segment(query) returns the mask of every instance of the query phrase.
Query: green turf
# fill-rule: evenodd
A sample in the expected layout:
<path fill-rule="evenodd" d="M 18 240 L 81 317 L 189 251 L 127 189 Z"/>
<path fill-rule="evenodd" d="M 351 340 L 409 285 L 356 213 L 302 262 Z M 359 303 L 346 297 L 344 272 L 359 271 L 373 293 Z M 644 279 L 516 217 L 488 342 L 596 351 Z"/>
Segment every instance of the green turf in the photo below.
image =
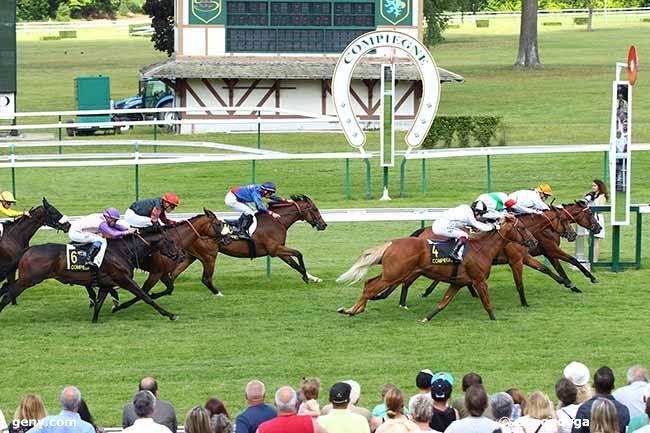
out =
<path fill-rule="evenodd" d="M 450 371 L 458 381 L 470 369 L 483 374 L 489 393 L 516 386 L 529 392 L 540 388 L 550 393 L 565 364 L 578 359 L 594 369 L 604 364 L 612 366 L 621 384 L 627 366 L 648 361 L 642 336 L 646 305 L 650 299 L 646 286 L 649 270 L 612 274 L 598 270 L 599 284 L 593 285 L 576 273 L 569 275 L 585 293 L 577 296 L 537 273 L 524 271 L 530 309 L 520 308 L 508 267 L 496 267 L 490 280 L 492 300 L 498 320 L 490 323 L 479 302 L 463 291 L 431 324 L 416 323 L 441 299 L 442 290 L 425 300 L 417 297 L 425 282 L 413 287 L 407 312 L 397 308 L 397 296 L 369 304 L 367 311 L 355 319 L 336 315 L 335 308 L 354 304 L 361 286 L 343 287 L 334 283 L 364 249 L 415 230 L 417 223 L 333 224 L 318 234 L 302 224 L 291 229 L 288 244 L 303 251 L 310 272 L 325 279 L 321 285 L 306 285 L 285 265 L 273 259 L 271 279 L 266 279 L 264 259 L 250 261 L 219 257 L 215 279 L 226 297 L 216 299 L 199 283 L 200 267 L 194 266 L 179 278 L 175 295 L 160 302 L 180 318 L 173 324 L 142 304 L 112 316 L 106 308 L 98 325 L 91 325 L 84 289 L 52 283 L 41 284 L 19 297 L 19 307 L 8 307 L 0 316 L 3 335 L 0 407 L 9 418 L 23 393 L 37 392 L 44 396 L 50 412 L 57 412 L 56 398 L 63 385 L 71 383 L 80 386 L 99 424 L 119 426 L 122 405 L 134 395 L 138 378 L 151 373 L 159 379 L 162 397 L 175 403 L 181 423 L 187 409 L 211 396 L 219 396 L 234 415 L 244 407 L 243 388 L 250 378 L 261 377 L 272 391 L 282 384 L 297 385 L 301 376 L 320 376 L 326 390 L 335 380 L 353 378 L 361 382 L 364 405 L 377 404 L 382 383 L 397 382 L 408 394 L 415 393 L 414 377 L 421 368 Z M 511 71 L 517 42 L 513 23 L 504 21 L 480 32 L 465 25 L 448 33 L 448 41 L 433 50 L 439 65 L 464 75 L 467 83 L 443 86 L 441 114 L 487 113 L 505 116 L 509 144 L 600 143 L 607 141 L 610 93 L 614 61 L 625 59 L 628 44 L 634 42 L 641 53 L 648 51 L 647 25 L 618 22 L 590 33 L 567 24 L 559 28 L 540 27 L 540 49 L 546 69 L 533 72 Z M 144 39 L 80 30 L 78 40 L 38 42 L 31 37 L 19 41 L 20 83 L 19 110 L 73 109 L 73 77 L 80 74 L 110 73 L 115 100 L 135 93 L 138 67 L 161 59 Z M 320 207 L 447 206 L 469 201 L 486 189 L 486 159 L 478 157 L 427 162 L 427 191 L 422 193 L 419 161 L 407 164 L 406 197 L 389 203 L 377 202 L 382 172 L 372 163 L 373 200 L 365 199 L 364 163 L 352 160 L 352 200 L 344 200 L 344 162 L 258 162 L 257 178 L 277 180 L 282 194 L 302 192 L 311 195 Z M 108 167 L 97 169 L 18 169 L 16 175 L 19 206 L 35 204 L 44 195 L 69 216 L 92 212 L 110 204 L 124 210 L 135 197 L 134 168 Z M 570 201 L 586 192 L 593 177 L 602 177 L 602 154 L 493 157 L 493 189 L 509 191 L 543 182 L 551 183 L 560 201 Z M 251 181 L 250 162 L 140 168 L 142 198 L 172 189 L 181 194 L 181 211 L 197 211 L 203 206 L 224 211 L 223 196 L 230 186 Z M 291 151 L 349 151 L 341 134 L 264 134 L 263 148 Z M 634 101 L 634 141 L 649 141 L 647 85 L 640 74 Z M 650 201 L 649 154 L 634 154 L 632 202 Z M 185 138 L 255 146 L 255 137 L 247 134 L 207 134 Z M 39 232 L 34 242 L 66 241 L 63 234 Z M 632 229 L 626 229 L 623 256 L 630 260 Z M 0 186 L 11 185 L 11 172 L 1 171 Z M 393 197 L 399 187 L 396 168 L 390 178 Z M 602 248 L 604 259 L 610 251 L 611 228 Z M 141 130 L 123 137 L 150 137 L 149 131 Z"/>

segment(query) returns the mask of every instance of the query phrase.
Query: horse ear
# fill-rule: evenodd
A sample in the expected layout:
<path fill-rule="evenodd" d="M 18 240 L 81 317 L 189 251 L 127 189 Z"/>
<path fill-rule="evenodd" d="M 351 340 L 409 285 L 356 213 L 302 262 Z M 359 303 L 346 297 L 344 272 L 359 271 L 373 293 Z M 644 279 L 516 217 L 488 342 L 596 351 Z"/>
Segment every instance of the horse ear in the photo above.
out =
<path fill-rule="evenodd" d="M 205 214 L 206 215 L 210 217 L 216 217 L 216 216 L 213 212 L 208 209 L 204 207 L 203 209 Z"/>
<path fill-rule="evenodd" d="M 43 197 L 42 200 L 42 202 L 44 206 L 48 206 L 49 204 L 49 203 L 46 198 L 47 197 Z"/>

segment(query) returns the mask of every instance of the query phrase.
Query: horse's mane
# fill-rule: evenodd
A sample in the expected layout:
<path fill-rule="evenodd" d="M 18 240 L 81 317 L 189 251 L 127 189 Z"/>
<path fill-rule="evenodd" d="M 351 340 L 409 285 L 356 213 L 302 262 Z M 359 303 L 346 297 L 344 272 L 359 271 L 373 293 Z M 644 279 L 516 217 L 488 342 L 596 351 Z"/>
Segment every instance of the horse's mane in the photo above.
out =
<path fill-rule="evenodd" d="M 474 242 L 479 241 L 480 241 L 484 238 L 494 233 L 496 231 L 492 231 L 488 232 L 478 232 L 470 235 L 470 240 Z"/>
<path fill-rule="evenodd" d="M 268 205 L 269 209 L 271 209 L 271 210 L 275 208 L 288 206 L 292 205 L 291 203 L 275 201 L 271 201 Z M 297 194 L 295 195 L 291 195 L 290 197 L 294 202 L 311 200 L 309 197 L 303 194 Z"/>
<path fill-rule="evenodd" d="M 158 227 L 150 226 L 137 229 L 141 235 L 147 235 L 154 234 L 162 232 L 165 232 L 178 227 L 184 224 L 188 220 L 192 222 L 205 214 L 199 214 L 185 220 L 175 221 L 173 224 L 165 225 Z"/>
<path fill-rule="evenodd" d="M 24 215 L 14 219 L 7 219 L 7 220 L 3 222 L 5 231 L 11 230 L 17 226 L 19 222 L 24 221 L 26 217 Z M 31 213 L 35 211 L 37 209 L 41 207 L 42 206 L 39 206 L 35 208 L 34 207 L 30 208 L 29 212 Z"/>

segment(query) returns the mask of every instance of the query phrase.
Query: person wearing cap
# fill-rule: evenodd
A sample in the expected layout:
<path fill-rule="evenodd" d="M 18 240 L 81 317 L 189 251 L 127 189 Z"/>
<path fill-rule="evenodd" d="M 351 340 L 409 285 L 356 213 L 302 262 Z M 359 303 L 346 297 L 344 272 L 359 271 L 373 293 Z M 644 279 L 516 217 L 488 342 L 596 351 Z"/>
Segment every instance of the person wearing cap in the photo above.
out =
<path fill-rule="evenodd" d="M 627 370 L 627 385 L 620 388 L 613 392 L 613 395 L 616 400 L 627 406 L 631 417 L 637 416 L 644 413 L 645 409 L 644 392 L 645 388 L 649 381 L 647 369 L 640 365 L 634 365 Z"/>
<path fill-rule="evenodd" d="M 431 391 L 431 386 L 433 378 L 433 373 L 428 369 L 424 369 L 419 372 L 416 377 L 416 386 L 419 390 L 419 393 L 411 396 L 408 403 L 408 407 L 410 408 L 412 401 L 419 395 L 430 395 Z"/>
<path fill-rule="evenodd" d="M 638 432 L 644 428 L 647 429 L 642 433 L 647 433 L 650 429 L 648 426 L 649 422 L 650 408 L 650 383 L 644 389 L 644 393 L 643 397 L 644 403 L 644 413 L 631 418 L 628 427 L 627 433 Z"/>
<path fill-rule="evenodd" d="M 118 210 L 114 208 L 108 208 L 102 213 L 98 213 L 89 215 L 72 222 L 68 234 L 70 239 L 74 242 L 86 244 L 87 243 L 93 243 L 87 254 L 85 265 L 96 268 L 98 265 L 93 261 L 99 253 L 104 254 L 107 244 L 106 239 L 120 238 L 125 235 L 135 232 L 136 230 L 119 224 L 120 214 Z"/>
<path fill-rule="evenodd" d="M 550 209 L 548 205 L 545 201 L 551 196 L 553 195 L 552 189 L 549 185 L 544 183 L 539 185 L 533 189 L 520 190 L 510 194 L 509 198 L 516 202 L 516 209 L 514 209 L 515 213 L 522 214 L 531 214 L 529 213 L 539 214 Z"/>
<path fill-rule="evenodd" d="M 588 367 L 584 364 L 579 362 L 573 361 L 565 367 L 563 373 L 565 378 L 571 381 L 577 388 L 577 394 L 575 403 L 579 405 L 592 398 L 592 394 L 588 385 L 590 373 Z"/>
<path fill-rule="evenodd" d="M 274 418 L 260 424 L 257 430 L 258 433 L 327 433 L 327 431 L 319 424 L 317 420 L 309 416 L 297 416 L 297 393 L 292 387 L 286 386 L 279 388 L 275 395 L 275 402 L 278 415 Z M 236 433 L 242 433 L 236 428 Z"/>
<path fill-rule="evenodd" d="M 432 232 L 437 235 L 456 239 L 456 243 L 451 254 L 451 258 L 461 263 L 463 250 L 469 236 L 464 229 L 467 227 L 472 227 L 478 231 L 487 232 L 495 229 L 494 224 L 479 221 L 480 217 L 487 212 L 487 208 L 484 202 L 476 201 L 470 206 L 462 205 L 449 209 L 444 212 L 432 223 Z"/>
<path fill-rule="evenodd" d="M 524 213 L 517 204 L 517 202 L 506 193 L 502 192 L 491 192 L 479 195 L 476 200 L 485 204 L 487 208 L 487 212 L 481 216 L 482 220 L 493 221 L 497 221 L 509 213 Z"/>
<path fill-rule="evenodd" d="M 350 399 L 348 406 L 348 410 L 353 413 L 363 416 L 366 420 L 369 426 L 371 425 L 372 414 L 370 410 L 364 407 L 356 406 L 361 398 L 361 387 L 359 383 L 352 379 L 343 381 L 343 383 L 346 383 L 351 386 Z M 333 406 L 331 403 L 324 406 L 321 410 L 321 415 L 326 415 L 332 410 Z"/>
<path fill-rule="evenodd" d="M 159 226 L 161 222 L 166 225 L 170 225 L 175 222 L 167 217 L 167 212 L 171 212 L 180 205 L 180 201 L 178 195 L 173 192 L 167 192 L 164 196 L 160 197 L 144 199 L 132 203 L 125 213 L 125 220 L 133 227 L 139 227 Z"/>
<path fill-rule="evenodd" d="M 10 208 L 15 204 L 16 201 L 13 195 L 10 191 L 4 191 L 0 193 L 0 217 L 10 218 L 14 219 L 23 216 L 31 217 L 29 211 L 25 210 L 21 211 L 17 211 Z M 3 233 L 4 224 L 0 224 L 0 238 L 2 237 Z"/>
<path fill-rule="evenodd" d="M 252 225 L 256 211 L 267 214 L 278 219 L 280 215 L 267 208 L 262 202 L 262 198 L 270 199 L 274 201 L 289 202 L 291 201 L 275 194 L 277 189 L 275 183 L 271 182 L 265 182 L 262 184 L 254 184 L 236 187 L 230 190 L 226 195 L 224 199 L 225 204 L 235 210 L 241 212 L 236 229 L 238 235 L 243 237 L 248 238 L 248 228 Z M 253 202 L 255 209 L 248 204 Z"/>
<path fill-rule="evenodd" d="M 593 384 L 595 392 L 595 396 L 582 404 L 576 413 L 575 422 L 573 426 L 572 433 L 590 433 L 591 417 L 591 409 L 595 402 L 600 398 L 604 398 L 609 400 L 614 404 L 618 418 L 619 432 L 624 433 L 630 421 L 629 412 L 626 406 L 621 403 L 614 398 L 611 393 L 614 388 L 615 378 L 612 370 L 608 366 L 603 366 L 596 371 L 593 378 Z"/>
<path fill-rule="evenodd" d="M 438 373 L 432 378 L 431 391 L 431 397 L 433 400 L 433 413 L 429 425 L 432 429 L 443 432 L 450 424 L 461 418 L 459 413 L 455 408 L 448 406 L 448 401 L 451 396 L 453 388 L 453 377 L 448 373 Z"/>
<path fill-rule="evenodd" d="M 328 414 L 318 417 L 318 423 L 327 430 L 328 433 L 370 433 L 369 425 L 366 418 L 349 410 L 350 399 L 352 387 L 348 383 L 342 382 L 337 382 L 331 388 L 329 394 L 329 400 L 332 405 L 332 409 Z"/>

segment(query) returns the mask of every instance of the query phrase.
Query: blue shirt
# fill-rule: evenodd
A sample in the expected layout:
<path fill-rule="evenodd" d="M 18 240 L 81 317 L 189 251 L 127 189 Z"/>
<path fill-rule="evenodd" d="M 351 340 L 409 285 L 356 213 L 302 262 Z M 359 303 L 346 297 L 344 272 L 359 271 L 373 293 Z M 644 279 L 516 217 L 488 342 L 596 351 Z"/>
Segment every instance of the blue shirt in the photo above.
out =
<path fill-rule="evenodd" d="M 91 424 L 81 419 L 78 413 L 64 410 L 59 415 L 49 416 L 41 420 L 30 432 L 37 433 L 95 433 L 95 430 Z"/>
<path fill-rule="evenodd" d="M 268 210 L 261 201 L 262 197 L 262 186 L 258 184 L 253 184 L 249 185 L 233 188 L 231 191 L 237 198 L 240 201 L 246 203 L 254 202 L 258 211 L 263 212 L 268 212 Z M 283 199 L 277 195 L 273 195 L 269 199 L 279 201 Z"/>
<path fill-rule="evenodd" d="M 590 420 L 592 407 L 595 401 L 599 398 L 607 398 L 613 403 L 617 411 L 619 428 L 619 432 L 626 432 L 626 427 L 630 421 L 629 412 L 626 406 L 617 401 L 611 394 L 604 396 L 597 395 L 581 404 L 576 414 L 572 431 L 572 433 L 590 433 L 590 429 L 589 425 L 583 425 L 588 423 L 582 420 Z"/>
<path fill-rule="evenodd" d="M 263 403 L 261 404 L 249 407 L 243 412 L 236 417 L 235 433 L 255 433 L 260 424 L 276 417 L 277 413 L 276 409 L 269 405 Z"/>

